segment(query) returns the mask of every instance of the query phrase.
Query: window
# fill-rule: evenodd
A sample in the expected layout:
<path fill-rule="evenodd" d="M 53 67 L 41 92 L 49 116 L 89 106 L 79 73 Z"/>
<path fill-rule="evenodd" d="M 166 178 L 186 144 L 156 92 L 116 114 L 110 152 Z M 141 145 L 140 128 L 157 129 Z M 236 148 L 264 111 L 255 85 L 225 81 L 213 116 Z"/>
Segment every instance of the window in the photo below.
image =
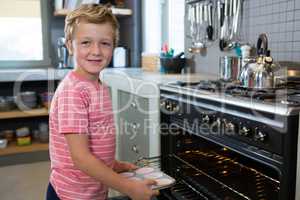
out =
<path fill-rule="evenodd" d="M 168 42 L 170 47 L 174 48 L 175 52 L 179 53 L 180 52 L 184 51 L 184 18 L 185 0 L 169 0 L 168 3 L 168 31 L 166 31 L 168 34 Z"/>
<path fill-rule="evenodd" d="M 43 0 L 0 0 L 0 25 L 1 29 L 0 36 L 0 67 L 5 68 L 41 67 L 50 65 L 49 50 L 48 51 L 49 45 L 47 15 L 47 1 Z"/>
<path fill-rule="evenodd" d="M 147 1 L 149 0 L 144 0 L 143 3 L 143 51 L 146 52 L 156 53 L 160 52 L 163 43 L 168 43 L 169 47 L 173 48 L 177 54 L 178 53 L 184 51 L 184 24 L 185 0 L 155 0 Z"/>

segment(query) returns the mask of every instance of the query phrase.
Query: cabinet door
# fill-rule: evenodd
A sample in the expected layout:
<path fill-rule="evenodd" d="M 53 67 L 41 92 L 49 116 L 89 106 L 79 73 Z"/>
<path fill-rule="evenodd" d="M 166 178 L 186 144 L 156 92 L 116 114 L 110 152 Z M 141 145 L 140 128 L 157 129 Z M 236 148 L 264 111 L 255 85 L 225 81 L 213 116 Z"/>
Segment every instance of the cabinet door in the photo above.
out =
<path fill-rule="evenodd" d="M 119 123 L 120 151 L 120 159 L 128 161 L 133 162 L 142 157 L 149 157 L 149 104 L 149 100 L 145 98 L 134 95 L 123 91 L 118 91 L 119 112 Z"/>

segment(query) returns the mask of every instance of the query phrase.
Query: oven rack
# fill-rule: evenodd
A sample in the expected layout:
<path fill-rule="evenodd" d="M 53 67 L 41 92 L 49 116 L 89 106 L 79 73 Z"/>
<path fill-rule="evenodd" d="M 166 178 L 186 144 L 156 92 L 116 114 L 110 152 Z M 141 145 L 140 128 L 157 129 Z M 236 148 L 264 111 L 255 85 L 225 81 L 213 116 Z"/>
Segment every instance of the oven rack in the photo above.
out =
<path fill-rule="evenodd" d="M 157 169 L 161 169 L 160 162 L 161 164 L 161 157 L 159 156 L 155 157 L 151 157 L 147 158 L 142 157 L 138 159 L 135 163 L 135 165 L 139 166 L 140 167 L 151 167 Z"/>
<path fill-rule="evenodd" d="M 246 200 L 250 199 L 248 197 L 232 188 L 224 184 L 218 180 L 201 170 L 187 162 L 179 157 L 175 155 L 173 155 L 174 158 L 180 162 L 191 168 L 199 173 L 200 173 L 217 184 L 221 186 L 225 189 L 225 188 L 230 191 L 232 192 L 241 198 Z M 201 186 L 201 190 L 208 192 L 206 188 L 202 188 Z M 214 194 L 213 196 L 215 196 Z"/>

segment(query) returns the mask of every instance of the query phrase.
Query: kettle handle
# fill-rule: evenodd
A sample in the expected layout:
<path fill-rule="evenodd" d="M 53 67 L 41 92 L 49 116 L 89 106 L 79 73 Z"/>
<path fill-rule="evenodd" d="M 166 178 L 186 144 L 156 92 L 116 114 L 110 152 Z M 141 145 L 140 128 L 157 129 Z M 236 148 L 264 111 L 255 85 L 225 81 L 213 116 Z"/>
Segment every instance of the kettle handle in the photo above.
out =
<path fill-rule="evenodd" d="M 262 55 L 266 55 L 268 50 L 268 39 L 266 34 L 265 33 L 261 33 L 263 34 L 260 34 L 258 39 L 257 42 L 257 54 L 259 55 L 264 54 Z M 263 44 L 263 49 L 262 47 Z"/>

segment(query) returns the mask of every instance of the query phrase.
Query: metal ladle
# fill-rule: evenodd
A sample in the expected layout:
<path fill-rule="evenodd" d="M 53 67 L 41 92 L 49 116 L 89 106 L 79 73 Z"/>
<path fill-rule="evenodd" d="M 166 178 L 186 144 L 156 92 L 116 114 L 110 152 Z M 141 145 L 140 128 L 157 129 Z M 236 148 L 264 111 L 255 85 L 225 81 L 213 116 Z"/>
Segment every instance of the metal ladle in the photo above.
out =
<path fill-rule="evenodd" d="M 189 48 L 189 52 L 194 53 L 203 53 L 206 49 L 206 47 L 205 42 L 202 41 L 201 36 L 201 28 L 203 24 L 204 20 L 203 19 L 203 7 L 205 12 L 205 8 L 204 8 L 202 3 L 198 3 L 193 6 L 192 6 L 188 9 L 192 11 L 189 11 L 189 18 L 191 23 L 191 27 L 190 29 L 192 37 L 192 46 Z"/>
<path fill-rule="evenodd" d="M 240 16 L 241 8 L 241 0 L 234 0 L 233 3 L 234 4 L 230 6 L 233 7 L 234 11 L 233 9 L 234 14 L 232 23 L 232 27 L 230 36 L 229 41 L 225 42 L 228 44 L 225 46 L 224 47 L 224 51 L 227 51 L 232 49 L 236 46 L 238 42 L 237 35 L 238 25 Z"/>

